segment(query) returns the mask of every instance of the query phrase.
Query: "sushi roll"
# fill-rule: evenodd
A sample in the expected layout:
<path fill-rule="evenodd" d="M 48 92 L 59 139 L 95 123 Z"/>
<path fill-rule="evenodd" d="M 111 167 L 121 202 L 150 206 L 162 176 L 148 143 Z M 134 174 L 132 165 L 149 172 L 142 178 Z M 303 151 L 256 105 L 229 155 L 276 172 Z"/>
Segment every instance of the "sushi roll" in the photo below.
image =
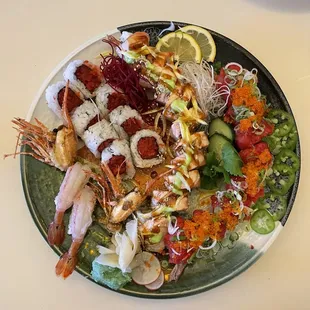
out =
<path fill-rule="evenodd" d="M 119 138 L 118 134 L 116 132 L 113 127 L 107 120 L 104 119 L 91 126 L 86 130 L 82 136 L 82 139 L 91 152 L 96 156 L 94 157 L 100 158 L 100 156 L 103 150 L 113 142 L 114 140 Z"/>
<path fill-rule="evenodd" d="M 113 127 L 117 133 L 119 135 L 120 139 L 129 140 L 129 136 L 128 135 L 122 127 L 123 126 L 121 126 L 117 124 L 112 124 Z"/>
<path fill-rule="evenodd" d="M 166 152 L 165 145 L 160 136 L 155 132 L 151 130 L 146 129 L 138 131 L 135 135 L 131 137 L 130 142 L 130 146 L 133 159 L 135 166 L 141 168 L 149 168 L 159 164 L 164 161 L 164 156 Z"/>
<path fill-rule="evenodd" d="M 98 88 L 96 96 L 96 103 L 101 112 L 103 116 L 103 117 L 107 117 L 108 114 L 115 109 L 120 106 L 128 105 L 128 101 L 125 95 L 119 92 L 115 91 L 112 87 L 107 84 L 104 85 Z"/>
<path fill-rule="evenodd" d="M 96 91 L 103 81 L 103 77 L 98 67 L 91 63 L 87 61 L 75 60 L 70 63 L 66 69 L 63 74 L 65 81 L 69 80 L 73 86 L 77 89 L 82 92 L 85 97 L 88 98 L 92 97 L 96 95 Z"/>
<path fill-rule="evenodd" d="M 135 170 L 132 159 L 129 146 L 128 141 L 124 140 L 114 140 L 108 147 L 104 149 L 101 155 L 101 160 L 107 164 L 114 176 L 120 175 L 122 179 L 132 179 L 135 174 Z"/>
<path fill-rule="evenodd" d="M 46 93 L 45 94 L 48 106 L 60 119 L 63 119 L 62 111 L 62 107 L 63 103 L 65 90 L 66 86 L 66 82 L 64 81 L 60 81 L 55 84 L 51 85 L 46 89 Z M 81 93 L 72 88 L 72 85 L 69 85 L 67 104 L 68 110 L 70 112 L 81 105 L 84 101 L 83 96 Z"/>
<path fill-rule="evenodd" d="M 86 100 L 83 104 L 78 107 L 72 112 L 71 117 L 75 130 L 75 131 L 78 136 L 82 136 L 85 131 L 88 127 L 90 127 L 99 121 L 100 121 L 101 117 L 100 112 L 98 108 L 95 103 L 88 100 Z"/>
<path fill-rule="evenodd" d="M 145 125 L 139 113 L 135 110 L 128 106 L 119 106 L 110 113 L 109 116 L 110 122 L 114 125 L 120 126 L 125 132 L 128 136 L 132 136 L 133 135 L 138 131 L 144 128 L 146 126 Z M 120 129 L 116 129 L 120 131 L 122 130 Z"/>

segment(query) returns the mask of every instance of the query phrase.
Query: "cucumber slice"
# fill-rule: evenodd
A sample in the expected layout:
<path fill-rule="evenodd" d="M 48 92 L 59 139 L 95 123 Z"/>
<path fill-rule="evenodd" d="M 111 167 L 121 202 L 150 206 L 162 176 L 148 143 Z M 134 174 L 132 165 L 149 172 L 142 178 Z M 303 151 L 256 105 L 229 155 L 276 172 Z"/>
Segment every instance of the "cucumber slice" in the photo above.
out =
<path fill-rule="evenodd" d="M 219 134 L 215 133 L 210 139 L 209 141 L 208 152 L 214 152 L 215 155 L 218 160 L 221 161 L 222 159 L 222 152 L 223 146 L 227 144 L 230 145 L 231 145 L 230 140 L 229 142 L 226 138 Z"/>
<path fill-rule="evenodd" d="M 234 133 L 232 129 L 229 125 L 219 118 L 217 118 L 212 121 L 211 121 L 209 129 L 209 135 L 210 137 L 214 135 L 215 134 L 219 134 L 225 137 L 230 141 L 232 142 L 234 138 Z"/>

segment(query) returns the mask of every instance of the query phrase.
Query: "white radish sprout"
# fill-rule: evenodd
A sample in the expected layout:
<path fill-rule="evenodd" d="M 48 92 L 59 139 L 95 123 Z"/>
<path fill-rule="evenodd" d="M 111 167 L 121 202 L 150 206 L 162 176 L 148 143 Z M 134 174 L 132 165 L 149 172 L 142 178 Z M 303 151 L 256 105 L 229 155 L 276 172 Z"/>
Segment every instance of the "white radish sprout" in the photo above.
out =
<path fill-rule="evenodd" d="M 171 236 L 172 235 L 178 231 L 179 227 L 177 226 L 177 222 L 176 217 L 172 216 L 170 218 L 169 216 L 168 228 L 168 232 Z M 174 220 L 174 224 L 172 224 L 172 220 Z"/>
<path fill-rule="evenodd" d="M 191 84 L 195 89 L 198 103 L 201 109 L 205 114 L 209 113 L 213 116 L 222 116 L 223 112 L 226 107 L 230 93 L 230 89 L 227 85 L 223 85 L 218 88 L 219 83 L 216 82 L 214 78 L 214 69 L 207 62 L 203 60 L 200 64 L 193 62 L 186 62 L 181 65 L 182 74 Z M 228 95 L 227 96 L 226 102 L 223 98 L 224 95 Z"/>

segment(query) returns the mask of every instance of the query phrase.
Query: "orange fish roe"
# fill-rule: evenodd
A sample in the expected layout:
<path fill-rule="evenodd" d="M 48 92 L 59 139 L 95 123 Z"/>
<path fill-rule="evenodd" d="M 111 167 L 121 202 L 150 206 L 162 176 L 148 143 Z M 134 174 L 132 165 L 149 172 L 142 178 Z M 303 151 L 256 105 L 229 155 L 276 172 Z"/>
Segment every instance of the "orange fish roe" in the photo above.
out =
<path fill-rule="evenodd" d="M 225 207 L 219 214 L 219 218 L 225 223 L 227 230 L 231 230 L 230 231 L 234 230 L 236 226 L 238 223 L 238 216 L 234 215 L 233 212 L 237 212 L 231 208 Z"/>
<path fill-rule="evenodd" d="M 256 116 L 253 116 L 249 117 L 250 118 L 240 120 L 240 127 L 239 127 L 241 131 L 246 131 L 250 128 L 252 127 L 252 122 L 256 120 Z"/>
<path fill-rule="evenodd" d="M 253 93 L 253 86 L 249 84 L 246 84 L 241 87 L 233 90 L 231 95 L 232 101 L 233 106 L 244 106 L 250 109 L 255 115 L 248 118 L 240 121 L 240 130 L 245 131 L 249 129 L 254 121 L 260 122 L 262 119 L 266 111 L 265 101 L 259 100 Z"/>
<path fill-rule="evenodd" d="M 223 228 L 233 231 L 238 223 L 238 216 L 233 214 L 237 211 L 229 203 L 223 207 L 223 208 L 220 212 L 216 214 L 212 214 L 207 211 L 204 211 L 196 215 L 195 214 L 191 220 L 185 220 L 183 230 L 188 242 L 186 242 L 186 246 L 190 248 L 197 248 L 202 245 L 204 241 L 208 238 L 215 240 L 219 240 L 223 238 Z"/>
<path fill-rule="evenodd" d="M 258 187 L 259 173 L 260 169 L 259 171 L 256 166 L 254 161 L 250 161 L 242 167 L 242 171 L 246 178 L 247 186 L 246 193 L 251 196 L 255 196 L 258 192 L 259 191 Z"/>
<path fill-rule="evenodd" d="M 269 149 L 265 149 L 260 155 L 259 153 L 258 159 L 259 159 L 261 163 L 265 164 L 269 164 L 272 160 L 272 158 L 273 158 L 271 153 L 270 153 Z"/>
<path fill-rule="evenodd" d="M 272 156 L 269 150 L 270 149 L 266 149 L 260 154 L 259 154 L 257 159 L 253 161 L 250 161 L 243 166 L 242 169 L 242 173 L 245 175 L 247 184 L 248 186 L 245 193 L 251 196 L 255 196 L 259 191 L 261 189 L 259 185 L 259 174 L 261 170 L 265 170 L 269 168 L 268 167 L 272 159 Z"/>
<path fill-rule="evenodd" d="M 252 123 L 250 119 L 244 119 L 240 120 L 240 125 L 239 129 L 242 131 L 246 131 L 250 128 L 252 127 Z"/>

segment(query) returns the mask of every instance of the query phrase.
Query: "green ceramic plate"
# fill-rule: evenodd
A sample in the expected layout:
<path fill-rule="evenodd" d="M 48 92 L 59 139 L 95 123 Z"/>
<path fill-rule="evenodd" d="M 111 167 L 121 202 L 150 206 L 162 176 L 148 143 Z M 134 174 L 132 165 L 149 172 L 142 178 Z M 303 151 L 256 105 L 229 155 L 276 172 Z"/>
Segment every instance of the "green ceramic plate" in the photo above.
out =
<path fill-rule="evenodd" d="M 208 290 L 228 281 L 249 267 L 267 250 L 283 227 L 292 208 L 297 191 L 299 176 L 298 171 L 295 184 L 289 195 L 289 206 L 286 215 L 271 234 L 264 236 L 251 232 L 241 237 L 232 249 L 222 247 L 213 260 L 206 258 L 200 260 L 196 263 L 187 267 L 178 282 L 165 284 L 160 290 L 151 292 L 133 283 L 126 286 L 118 292 L 125 294 L 139 297 L 158 298 L 169 298 L 185 296 Z M 25 195 L 29 209 L 37 226 L 43 237 L 47 240 L 47 227 L 52 220 L 55 212 L 54 199 L 57 194 L 63 178 L 63 173 L 51 167 L 41 163 L 30 157 L 21 157 L 21 175 Z M 63 69 L 72 59 L 87 59 L 96 63 L 100 62 L 99 54 L 109 47 L 100 41 L 106 34 L 120 35 L 119 31 L 147 31 L 150 35 L 153 44 L 155 43 L 158 33 L 169 26 L 170 22 L 147 22 L 123 26 L 116 30 L 103 34 L 81 46 L 64 60 L 52 73 L 46 80 L 33 104 L 27 120 L 32 120 L 36 117 L 52 129 L 60 123 L 47 107 L 44 96 L 46 87 L 62 78 Z M 217 47 L 217 59 L 223 63 L 236 61 L 246 68 L 257 68 L 259 73 L 259 86 L 263 94 L 267 95 L 268 102 L 272 102 L 275 107 L 279 107 L 292 113 L 288 103 L 278 84 L 264 66 L 252 55 L 238 44 L 219 34 L 211 31 Z M 79 254 L 79 263 L 76 270 L 90 280 L 91 263 L 96 255 L 96 245 L 104 242 L 104 238 L 107 234 L 102 226 L 94 221 L 85 239 Z M 68 250 L 72 238 L 67 236 L 64 243 L 61 247 L 51 247 L 59 255 Z M 96 208 L 94 217 L 99 216 L 100 208 Z M 300 147 L 298 142 L 297 152 L 300 157 Z M 176 26 L 183 26 L 186 24 L 176 22 Z M 69 212 L 64 219 L 68 223 Z"/>

